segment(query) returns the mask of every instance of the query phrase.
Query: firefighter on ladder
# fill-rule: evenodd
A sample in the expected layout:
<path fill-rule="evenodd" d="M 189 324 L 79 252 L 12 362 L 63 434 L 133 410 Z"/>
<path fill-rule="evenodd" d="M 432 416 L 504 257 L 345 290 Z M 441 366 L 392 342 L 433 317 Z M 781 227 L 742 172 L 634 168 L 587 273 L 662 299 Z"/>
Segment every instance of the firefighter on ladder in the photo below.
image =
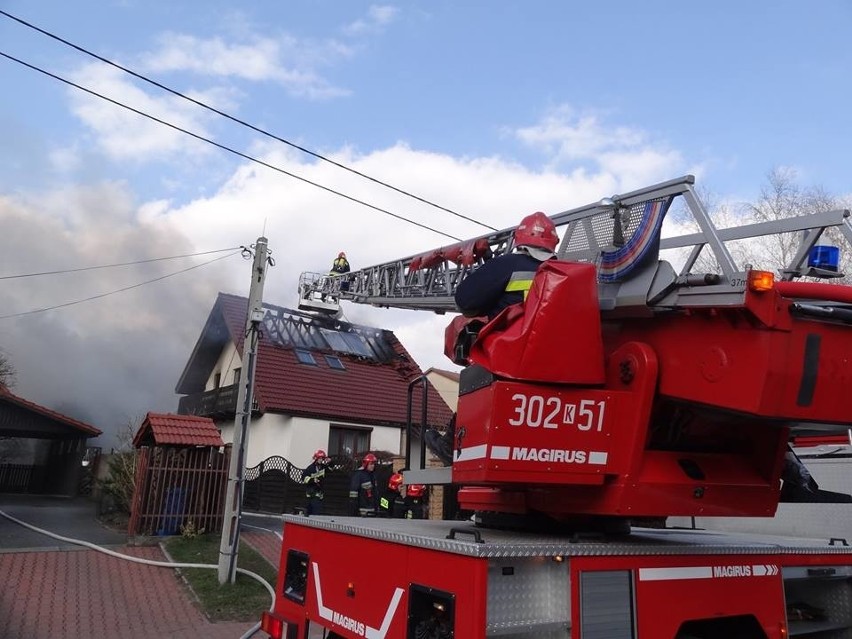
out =
<path fill-rule="evenodd" d="M 355 516 L 374 516 L 378 515 L 379 499 L 374 471 L 377 459 L 373 453 L 367 453 L 362 460 L 361 467 L 353 473 L 350 483 L 350 490 L 349 494 L 351 514 Z"/>
<path fill-rule="evenodd" d="M 558 241 L 558 237 L 555 226 L 550 218 L 542 212 L 537 212 L 523 218 L 514 233 L 514 252 L 487 261 L 459 283 L 455 295 L 456 304 L 466 317 L 485 316 L 492 319 L 508 306 L 524 302 L 536 271 L 542 263 L 555 257 L 555 251 Z"/>
<path fill-rule="evenodd" d="M 345 252 L 341 251 L 338 256 L 333 262 L 331 270 L 329 274 L 330 276 L 337 277 L 344 275 L 350 272 L 350 265 L 346 256 Z M 347 291 L 349 287 L 349 278 L 342 278 L 340 284 L 340 291 Z"/>
<path fill-rule="evenodd" d="M 545 261 L 555 258 L 555 250 L 558 243 L 558 236 L 554 223 L 544 212 L 536 212 L 523 218 L 514 232 L 513 240 L 515 252 L 505 254 L 484 263 L 459 283 L 455 295 L 456 305 L 466 318 L 474 318 L 462 328 L 456 340 L 457 364 L 466 359 L 466 354 L 483 324 L 482 319 L 492 320 L 505 308 L 525 301 L 536 272 Z M 446 465 L 451 465 L 454 446 L 455 419 L 454 418 L 442 434 L 433 429 L 427 430 L 424 436 L 428 448 Z"/>

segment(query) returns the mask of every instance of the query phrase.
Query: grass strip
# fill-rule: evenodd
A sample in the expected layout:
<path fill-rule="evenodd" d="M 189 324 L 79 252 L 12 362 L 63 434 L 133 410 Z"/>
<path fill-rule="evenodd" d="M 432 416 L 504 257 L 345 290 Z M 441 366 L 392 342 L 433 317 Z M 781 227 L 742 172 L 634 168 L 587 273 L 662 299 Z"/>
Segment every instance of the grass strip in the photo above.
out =
<path fill-rule="evenodd" d="M 233 584 L 220 585 L 218 581 L 218 571 L 214 569 L 180 569 L 206 615 L 213 621 L 259 621 L 263 611 L 268 609 L 271 603 L 269 592 L 253 578 L 238 573 Z M 173 560 L 180 563 L 195 563 L 218 564 L 221 536 L 208 534 L 189 538 L 179 536 L 168 539 L 164 543 Z M 275 587 L 276 571 L 267 560 L 246 544 L 241 541 L 238 556 L 238 567 L 257 573 Z"/>

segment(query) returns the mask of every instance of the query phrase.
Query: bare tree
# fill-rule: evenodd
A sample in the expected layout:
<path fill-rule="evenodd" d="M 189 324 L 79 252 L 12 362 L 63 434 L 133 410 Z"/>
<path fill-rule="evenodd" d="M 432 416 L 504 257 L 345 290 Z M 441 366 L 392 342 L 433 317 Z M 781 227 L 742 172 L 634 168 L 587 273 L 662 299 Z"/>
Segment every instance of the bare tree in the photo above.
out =
<path fill-rule="evenodd" d="M 11 388 L 15 386 L 16 371 L 5 352 L 0 348 L 0 387 Z"/>
<path fill-rule="evenodd" d="M 803 187 L 798 184 L 796 170 L 786 167 L 775 167 L 767 174 L 767 184 L 762 188 L 760 197 L 754 202 L 747 205 L 746 210 L 751 221 L 758 222 L 776 221 L 809 214 L 819 213 L 841 208 L 839 200 L 819 186 Z M 761 239 L 759 245 L 759 255 L 766 260 L 761 266 L 778 270 L 788 267 L 798 248 L 800 239 L 796 233 L 787 233 L 767 236 Z M 835 244 L 845 241 L 835 229 L 830 229 L 825 240 Z"/>
<path fill-rule="evenodd" d="M 113 508 L 118 511 L 129 514 L 131 510 L 136 484 L 136 469 L 138 452 L 133 445 L 133 438 L 143 419 L 142 417 L 130 418 L 117 435 L 119 446 L 107 457 L 108 471 L 107 475 L 101 482 L 101 486 L 105 494 L 111 498 Z"/>
<path fill-rule="evenodd" d="M 829 194 L 824 188 L 818 186 L 802 187 L 798 182 L 795 170 L 784 167 L 776 167 L 767 174 L 767 180 L 755 202 L 739 204 L 724 201 L 706 190 L 699 190 L 699 196 L 717 228 L 722 229 L 760 222 L 770 222 L 847 207 L 849 203 Z M 759 269 L 781 271 L 789 267 L 798 249 L 801 239 L 798 233 L 782 233 L 728 242 L 726 246 L 736 264 L 741 268 L 750 265 Z M 852 272 L 852 248 L 838 229 L 827 229 L 819 243 L 843 247 L 842 253 L 841 272 Z M 693 271 L 718 272 L 718 265 L 711 252 L 705 248 L 699 256 Z M 684 217 L 678 221 L 686 232 L 698 232 L 698 226 L 691 219 Z M 831 281 L 846 281 L 842 279 Z"/>

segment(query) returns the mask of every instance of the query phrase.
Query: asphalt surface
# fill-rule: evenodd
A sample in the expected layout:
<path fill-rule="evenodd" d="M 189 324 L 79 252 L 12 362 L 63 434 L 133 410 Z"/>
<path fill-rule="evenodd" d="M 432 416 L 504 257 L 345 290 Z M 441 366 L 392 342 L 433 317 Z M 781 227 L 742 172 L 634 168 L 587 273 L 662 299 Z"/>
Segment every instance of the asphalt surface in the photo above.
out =
<path fill-rule="evenodd" d="M 97 519 L 96 504 L 92 501 L 80 498 L 73 499 L 61 497 L 23 495 L 0 495 L 0 510 L 15 518 L 35 526 L 68 538 L 84 540 L 102 546 L 117 546 L 126 544 L 126 534 L 105 528 Z M 67 542 L 63 542 L 28 529 L 0 516 L 0 552 L 31 550 L 68 550 L 81 547 Z"/>

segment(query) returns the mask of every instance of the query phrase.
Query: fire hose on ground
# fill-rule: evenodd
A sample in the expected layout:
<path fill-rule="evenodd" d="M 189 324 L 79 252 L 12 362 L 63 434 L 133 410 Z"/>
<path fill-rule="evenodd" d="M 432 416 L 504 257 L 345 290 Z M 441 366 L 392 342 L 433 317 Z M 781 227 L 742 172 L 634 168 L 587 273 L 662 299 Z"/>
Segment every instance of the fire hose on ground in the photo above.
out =
<path fill-rule="evenodd" d="M 113 557 L 140 564 L 177 569 L 183 568 L 219 569 L 217 564 L 180 563 L 164 561 L 150 560 L 120 553 L 86 541 L 69 538 L 34 526 L 0 510 L 0 515 L 17 524 L 33 531 L 67 543 L 82 546 Z M 275 599 L 275 592 L 273 587 L 262 577 L 256 573 L 237 567 L 236 571 L 260 582 L 267 590 L 272 598 L 273 604 Z M 260 628 L 260 622 L 258 622 L 239 638 L 247 639 L 255 634 Z"/>

